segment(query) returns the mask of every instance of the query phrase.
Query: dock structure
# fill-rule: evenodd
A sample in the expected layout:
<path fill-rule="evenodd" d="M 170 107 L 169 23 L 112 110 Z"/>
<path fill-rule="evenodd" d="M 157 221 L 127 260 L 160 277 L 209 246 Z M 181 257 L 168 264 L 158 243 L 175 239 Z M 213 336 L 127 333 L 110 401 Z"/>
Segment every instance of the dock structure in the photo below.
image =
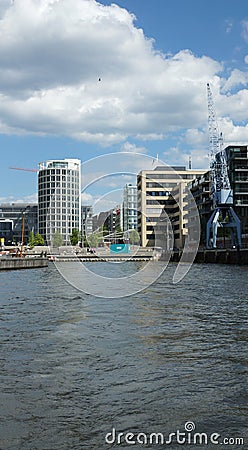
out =
<path fill-rule="evenodd" d="M 248 265 L 248 248 L 238 249 L 240 248 L 232 248 L 230 249 L 199 249 L 194 259 L 194 263 L 219 264 L 231 264 L 244 265 Z M 171 257 L 171 262 L 179 262 L 183 251 L 175 251 L 177 252 L 172 252 Z"/>
<path fill-rule="evenodd" d="M 179 262 L 181 258 L 183 251 L 178 250 L 160 255 L 155 255 L 154 252 L 140 249 L 137 253 L 121 254 L 121 253 L 117 255 L 109 253 L 79 254 L 67 254 L 55 255 L 49 256 L 50 261 L 63 262 L 115 262 L 138 261 L 162 261 Z M 204 263 L 211 264 L 209 263 L 248 265 L 248 249 L 241 249 L 234 248 L 230 249 L 199 249 L 194 259 L 194 263 Z M 192 256 L 190 252 L 183 256 L 186 263 L 188 257 L 188 262 L 192 261 Z"/>
<path fill-rule="evenodd" d="M 224 249 L 202 250 L 198 250 L 195 261 L 197 263 L 210 263 L 229 264 L 248 265 L 248 249 L 246 248 L 238 249 L 240 248 L 232 248 L 230 249 Z"/>
<path fill-rule="evenodd" d="M 153 259 L 156 255 L 152 249 L 141 248 L 135 251 L 125 252 L 122 251 L 118 252 L 111 252 L 104 250 L 99 249 L 98 251 L 91 253 L 82 252 L 76 253 L 68 253 L 64 252 L 59 254 L 49 255 L 49 259 L 54 261 L 61 262 L 71 262 L 75 261 L 88 262 L 113 262 L 136 261 L 148 261 Z"/>
<path fill-rule="evenodd" d="M 153 259 L 153 256 L 143 255 L 108 255 L 100 256 L 96 255 L 74 256 L 59 255 L 55 256 L 51 256 L 50 259 L 51 261 L 62 262 L 74 262 L 78 261 L 83 262 L 115 262 L 136 261 L 148 261 Z"/>
<path fill-rule="evenodd" d="M 153 251 L 149 251 L 146 249 L 141 249 L 137 252 L 126 254 L 96 253 L 91 254 L 89 253 L 67 253 L 53 255 L 49 255 L 46 257 L 4 257 L 0 258 L 0 270 L 34 269 L 47 267 L 51 261 L 60 263 L 69 262 L 81 262 L 86 263 L 95 262 L 141 262 L 152 261 L 171 262 L 178 263 L 182 256 L 183 251 L 173 251 L 168 254 L 156 255 Z M 230 249 L 199 249 L 194 259 L 194 263 L 207 264 L 225 264 L 248 265 L 248 248 L 238 249 L 240 248 L 234 248 Z M 192 259 L 192 255 L 188 253 L 189 263 Z M 184 256 L 184 263 L 188 258 Z"/>
<path fill-rule="evenodd" d="M 43 268 L 48 266 L 48 259 L 43 257 L 28 258 L 24 258 L 14 257 L 12 258 L 1 258 L 0 261 L 0 270 L 11 270 L 26 269 L 30 269 Z"/>

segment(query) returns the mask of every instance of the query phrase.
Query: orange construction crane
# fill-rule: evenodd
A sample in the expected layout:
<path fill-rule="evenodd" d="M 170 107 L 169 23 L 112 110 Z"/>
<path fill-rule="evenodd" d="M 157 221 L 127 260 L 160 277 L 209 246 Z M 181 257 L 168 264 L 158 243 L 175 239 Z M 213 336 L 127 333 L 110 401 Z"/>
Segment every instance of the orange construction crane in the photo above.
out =
<path fill-rule="evenodd" d="M 20 255 L 18 256 L 23 257 L 24 240 L 25 226 L 24 212 L 22 215 L 22 239 L 21 246 Z"/>
<path fill-rule="evenodd" d="M 26 171 L 31 172 L 38 172 L 38 169 L 30 169 L 26 168 L 14 167 L 9 167 L 9 169 L 18 170 Z"/>

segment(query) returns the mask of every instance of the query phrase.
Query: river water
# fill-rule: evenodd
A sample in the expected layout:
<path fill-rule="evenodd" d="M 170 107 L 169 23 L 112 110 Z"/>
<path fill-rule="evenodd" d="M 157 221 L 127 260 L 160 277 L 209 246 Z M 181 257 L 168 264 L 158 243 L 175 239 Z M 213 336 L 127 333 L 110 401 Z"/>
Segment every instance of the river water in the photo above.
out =
<path fill-rule="evenodd" d="M 156 282 L 142 292 L 123 298 L 101 298 L 82 293 L 68 284 L 51 263 L 48 268 L 1 273 L 0 302 L 0 369 L 1 390 L 0 395 L 0 450 L 73 450 L 118 448 L 133 449 L 223 448 L 223 438 L 232 438 L 224 448 L 248 448 L 248 376 L 247 350 L 248 344 L 248 294 L 247 283 L 248 267 L 217 265 L 194 265 L 184 279 L 177 286 L 170 283 L 175 267 L 171 264 Z M 212 432 L 220 435 L 219 444 L 195 445 L 189 440 L 183 444 L 168 438 L 170 433 L 186 430 L 186 422 L 198 432 L 211 436 Z M 167 441 L 143 445 L 142 440 L 151 433 L 163 433 Z M 233 440 L 238 437 L 245 439 L 242 447 Z M 99 263 L 103 273 L 105 263 Z M 131 445 L 126 439 L 136 439 Z M 116 264 L 116 270 L 121 272 L 121 267 Z M 189 430 L 185 433 L 189 439 Z"/>

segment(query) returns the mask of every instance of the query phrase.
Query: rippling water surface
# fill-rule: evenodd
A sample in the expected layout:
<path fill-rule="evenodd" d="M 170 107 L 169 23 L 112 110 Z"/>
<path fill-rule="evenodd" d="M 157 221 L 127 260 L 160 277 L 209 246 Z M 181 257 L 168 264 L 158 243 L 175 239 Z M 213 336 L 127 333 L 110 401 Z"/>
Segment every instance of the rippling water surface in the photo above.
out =
<path fill-rule="evenodd" d="M 247 267 L 216 265 L 194 265 L 183 281 L 175 286 L 171 282 L 175 266 L 171 264 L 157 282 L 144 291 L 129 297 L 113 299 L 96 298 L 78 291 L 69 285 L 52 265 L 45 269 L 1 273 L 0 306 L 0 378 L 1 382 L 0 403 L 0 450 L 75 450 L 112 448 L 105 441 L 105 435 L 114 428 L 119 432 L 147 433 L 160 432 L 167 436 L 178 429 L 184 430 L 185 421 L 194 421 L 197 431 L 208 433 L 218 432 L 222 437 L 239 436 L 244 438 L 245 446 L 230 445 L 225 448 L 248 448 L 247 424 L 248 420 L 247 363 L 248 323 L 247 314 L 248 310 Z M 140 444 L 131 445 L 114 443 L 114 448 L 197 448 L 191 445 L 157 445 L 144 447 Z M 198 448 L 224 448 L 220 444 L 196 447 Z M 101 265 L 101 273 L 104 274 L 104 263 L 96 263 Z M 116 270 L 121 272 L 121 266 L 116 264 Z"/>

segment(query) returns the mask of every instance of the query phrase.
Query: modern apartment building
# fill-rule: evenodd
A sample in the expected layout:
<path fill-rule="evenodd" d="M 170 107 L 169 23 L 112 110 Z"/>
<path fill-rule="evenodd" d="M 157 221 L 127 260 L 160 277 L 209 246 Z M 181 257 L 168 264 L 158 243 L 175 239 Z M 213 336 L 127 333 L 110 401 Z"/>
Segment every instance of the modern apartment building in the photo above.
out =
<path fill-rule="evenodd" d="M 138 231 L 140 235 L 141 246 L 160 246 L 166 248 L 168 247 L 168 234 L 173 233 L 174 241 L 173 247 L 183 248 L 185 237 L 187 234 L 187 193 L 185 193 L 185 189 L 188 183 L 196 177 L 203 174 L 205 170 L 188 170 L 183 166 L 170 167 L 164 166 L 159 166 L 152 170 L 144 170 L 139 173 L 137 178 L 138 200 Z"/>
<path fill-rule="evenodd" d="M 124 187 L 123 198 L 123 231 L 129 231 L 127 230 L 137 229 L 138 224 L 137 205 L 137 186 L 132 184 L 128 184 Z"/>
<path fill-rule="evenodd" d="M 62 160 L 51 160 L 43 162 L 39 164 L 38 182 L 38 197 L 39 215 L 38 217 L 39 231 L 49 246 L 53 242 L 54 233 L 58 233 L 63 236 L 64 245 L 70 244 L 70 236 L 73 229 L 81 230 L 81 176 L 80 171 L 81 161 L 77 159 L 66 159 Z"/>
<path fill-rule="evenodd" d="M 233 207 L 241 222 L 242 230 L 242 234 L 248 234 L 248 146 L 247 145 L 243 146 L 229 146 L 225 148 L 229 176 L 231 187 L 233 191 Z"/>
<path fill-rule="evenodd" d="M 81 209 L 82 229 L 82 236 L 85 237 L 89 236 L 93 231 L 93 210 L 92 206 L 88 206 L 82 205 Z"/>
<path fill-rule="evenodd" d="M 24 219 L 24 243 L 26 244 L 28 241 L 30 232 L 33 231 L 35 235 L 38 231 L 38 204 L 16 203 L 5 203 L 0 205 L 0 219 L 1 223 L 0 227 L 1 231 L 1 237 L 5 238 L 5 243 L 10 245 L 13 240 L 16 243 L 21 243 L 22 239 L 22 231 L 23 217 Z"/>
<path fill-rule="evenodd" d="M 201 227 L 201 244 L 204 245 L 206 244 L 206 231 L 208 219 L 209 219 L 213 209 L 212 186 L 212 176 L 211 171 L 207 171 L 202 175 L 198 176 L 193 180 L 189 184 L 189 188 L 193 196 L 199 212 Z"/>
<path fill-rule="evenodd" d="M 105 213 L 101 213 L 99 216 L 101 219 L 104 218 L 104 214 L 106 214 L 106 216 L 104 220 L 103 227 L 111 234 L 118 232 L 120 232 L 120 230 L 123 230 L 123 212 L 122 205 L 118 204 L 112 209 Z"/>
<path fill-rule="evenodd" d="M 234 210 L 241 222 L 241 229 L 243 237 L 243 243 L 247 244 L 248 232 L 248 146 L 229 146 L 224 149 L 226 159 L 229 178 L 233 194 L 233 206 Z M 207 171 L 206 173 L 198 177 L 191 182 L 189 186 L 198 208 L 201 222 L 201 243 L 206 246 L 206 229 L 208 220 L 210 217 L 213 210 L 212 177 L 211 171 Z M 223 231 L 220 226 L 220 238 L 222 237 Z"/>
<path fill-rule="evenodd" d="M 117 239 L 120 235 L 122 229 L 123 231 L 123 214 L 122 205 L 118 204 L 114 208 L 110 210 L 101 212 L 98 214 L 93 216 L 93 231 L 103 231 L 106 242 L 111 242 Z"/>

